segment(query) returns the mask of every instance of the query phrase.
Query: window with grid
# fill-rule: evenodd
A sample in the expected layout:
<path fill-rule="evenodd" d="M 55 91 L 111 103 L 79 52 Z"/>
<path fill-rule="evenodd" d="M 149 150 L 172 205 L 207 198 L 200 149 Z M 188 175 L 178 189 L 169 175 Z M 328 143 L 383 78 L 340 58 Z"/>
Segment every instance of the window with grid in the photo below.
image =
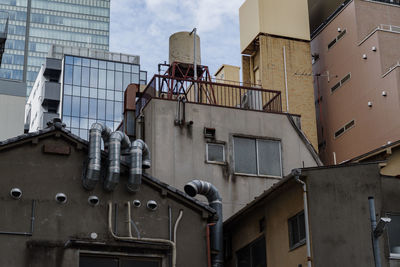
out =
<path fill-rule="evenodd" d="M 266 250 L 265 237 L 261 237 L 243 248 L 236 252 L 237 263 L 237 267 L 265 267 L 266 265 Z"/>
<path fill-rule="evenodd" d="M 252 138 L 234 137 L 234 149 L 235 173 L 242 174 L 248 174 L 262 176 L 267 176 L 282 177 L 281 147 L 280 141 L 274 140 Z"/>
<path fill-rule="evenodd" d="M 303 211 L 288 219 L 289 235 L 289 243 L 290 249 L 293 249 L 304 244 L 305 244 L 306 239 L 305 228 L 305 218 L 304 213 Z"/>
<path fill-rule="evenodd" d="M 206 158 L 208 163 L 225 163 L 224 144 L 211 143 L 207 143 L 206 146 Z"/>
<path fill-rule="evenodd" d="M 389 216 L 391 218 L 391 222 L 388 224 L 387 229 L 389 244 L 391 257 L 392 256 L 400 257 L 400 214 L 388 214 L 388 218 Z"/>

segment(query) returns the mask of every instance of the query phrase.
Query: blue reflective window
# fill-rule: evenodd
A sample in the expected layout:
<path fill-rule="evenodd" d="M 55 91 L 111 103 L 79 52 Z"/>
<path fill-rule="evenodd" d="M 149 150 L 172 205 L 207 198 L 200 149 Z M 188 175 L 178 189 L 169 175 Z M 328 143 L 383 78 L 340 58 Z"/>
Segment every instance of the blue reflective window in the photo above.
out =
<path fill-rule="evenodd" d="M 81 66 L 82 60 L 80 57 L 74 57 L 74 65 L 76 65 Z"/>
<path fill-rule="evenodd" d="M 65 123 L 67 128 L 70 128 L 71 126 L 70 122 L 71 124 L 71 118 L 68 116 L 64 116 L 63 114 L 62 119 L 63 123 Z"/>
<path fill-rule="evenodd" d="M 70 85 L 65 84 L 64 87 L 64 94 L 67 95 L 72 95 L 72 86 Z"/>
<path fill-rule="evenodd" d="M 91 68 L 90 73 L 90 87 L 96 88 L 97 86 L 98 88 L 98 69 Z"/>
<path fill-rule="evenodd" d="M 82 60 L 82 66 L 89 67 L 90 67 L 90 59 L 84 58 Z"/>
<path fill-rule="evenodd" d="M 88 119 L 86 118 L 80 118 L 80 126 L 81 128 L 85 128 L 88 129 Z"/>
<path fill-rule="evenodd" d="M 88 87 L 89 85 L 89 68 L 85 67 L 82 67 L 82 86 L 84 86 Z"/>
<path fill-rule="evenodd" d="M 114 111 L 114 120 L 117 121 L 122 121 L 122 102 L 115 102 Z"/>
<path fill-rule="evenodd" d="M 76 85 L 81 85 L 81 67 L 79 66 L 74 66 L 73 71 L 73 84 Z"/>
<path fill-rule="evenodd" d="M 73 90 L 72 95 L 75 96 L 80 96 L 80 87 L 78 86 L 73 86 Z"/>
<path fill-rule="evenodd" d="M 99 98 L 98 103 L 98 119 L 101 120 L 105 120 L 105 115 L 106 107 L 105 100 L 100 100 Z"/>
<path fill-rule="evenodd" d="M 98 92 L 98 99 L 106 99 L 106 90 L 103 90 L 99 89 Z"/>
<path fill-rule="evenodd" d="M 80 97 L 73 96 L 72 99 L 72 110 L 71 112 L 72 116 L 77 116 L 77 117 L 79 116 L 80 108 Z"/>
<path fill-rule="evenodd" d="M 114 71 L 107 70 L 107 89 L 112 89 L 113 91 L 114 87 Z"/>
<path fill-rule="evenodd" d="M 114 102 L 112 101 L 107 100 L 106 103 L 106 120 L 111 120 L 115 119 L 113 118 L 114 116 L 113 117 L 114 109 Z"/>
<path fill-rule="evenodd" d="M 115 101 L 121 101 L 122 103 L 123 99 L 123 95 L 122 92 L 118 91 L 115 91 Z"/>
<path fill-rule="evenodd" d="M 124 91 L 131 82 L 131 74 L 129 73 L 123 73 L 123 89 Z"/>
<path fill-rule="evenodd" d="M 71 127 L 75 128 L 79 128 L 79 123 L 80 119 L 77 117 L 71 117 Z"/>
<path fill-rule="evenodd" d="M 115 72 L 115 90 L 120 91 L 122 91 L 123 90 L 122 85 L 122 72 Z"/>
<path fill-rule="evenodd" d="M 108 100 L 114 100 L 114 91 L 108 90 L 107 89 L 106 98 Z"/>
<path fill-rule="evenodd" d="M 123 69 L 123 65 L 120 63 L 115 63 L 115 69 L 118 71 L 122 71 Z"/>
<path fill-rule="evenodd" d="M 139 65 L 132 65 L 132 73 L 139 73 Z"/>
<path fill-rule="evenodd" d="M 81 90 L 81 96 L 85 97 L 89 97 L 89 88 L 87 87 L 82 87 Z"/>
<path fill-rule="evenodd" d="M 107 62 L 107 69 L 110 70 L 114 70 L 115 66 L 115 63 L 113 62 Z"/>
<path fill-rule="evenodd" d="M 131 65 L 129 64 L 124 64 L 123 68 L 124 70 L 124 72 L 131 72 Z"/>
<path fill-rule="evenodd" d="M 71 104 L 72 100 L 71 96 L 64 96 L 63 101 L 63 115 L 70 116 L 71 114 Z"/>
<path fill-rule="evenodd" d="M 65 65 L 65 67 L 64 80 L 65 84 L 72 84 L 72 80 L 73 76 L 72 77 L 73 70 L 73 66 L 71 65 Z"/>
<path fill-rule="evenodd" d="M 90 66 L 93 68 L 98 68 L 98 60 L 92 59 L 90 61 Z"/>
<path fill-rule="evenodd" d="M 133 73 L 132 76 L 132 83 L 139 84 L 139 74 L 135 73 Z"/>
<path fill-rule="evenodd" d="M 99 68 L 104 69 L 108 68 L 107 67 L 107 62 L 103 61 L 99 61 Z"/>
<path fill-rule="evenodd" d="M 97 111 L 97 99 L 89 98 L 89 118 L 94 119 L 96 119 Z"/>
<path fill-rule="evenodd" d="M 100 88 L 104 88 L 105 90 L 106 86 L 106 70 L 104 70 L 100 69 L 99 72 L 99 82 L 98 87 Z"/>
<path fill-rule="evenodd" d="M 65 64 L 69 64 L 72 65 L 73 63 L 73 57 L 69 56 L 66 56 L 65 59 Z"/>
<path fill-rule="evenodd" d="M 93 98 L 97 98 L 97 96 L 98 90 L 95 88 L 90 88 L 90 97 Z"/>
<path fill-rule="evenodd" d="M 88 98 L 82 97 L 81 99 L 80 116 L 84 118 L 87 118 L 88 116 L 88 112 L 89 102 Z"/>

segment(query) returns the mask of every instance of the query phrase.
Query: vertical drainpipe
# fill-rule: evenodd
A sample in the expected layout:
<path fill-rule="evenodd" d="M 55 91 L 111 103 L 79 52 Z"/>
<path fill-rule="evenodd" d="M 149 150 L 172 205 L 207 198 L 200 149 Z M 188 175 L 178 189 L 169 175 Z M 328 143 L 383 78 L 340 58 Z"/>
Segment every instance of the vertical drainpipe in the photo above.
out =
<path fill-rule="evenodd" d="M 371 232 L 373 244 L 374 259 L 375 263 L 375 267 L 379 267 L 383 266 L 381 264 L 380 251 L 379 240 L 377 236 L 375 236 L 374 232 L 376 228 L 377 224 L 375 208 L 374 199 L 373 197 L 368 197 L 369 203 L 370 216 L 371 226 Z"/>
<path fill-rule="evenodd" d="M 306 182 L 305 184 L 301 179 L 300 181 L 301 169 L 293 169 L 292 172 L 292 176 L 294 176 L 296 181 L 302 185 L 303 191 L 304 210 L 305 224 L 306 239 L 307 257 L 307 267 L 312 267 L 311 260 L 311 252 L 310 239 L 309 228 L 308 211 L 307 192 Z"/>

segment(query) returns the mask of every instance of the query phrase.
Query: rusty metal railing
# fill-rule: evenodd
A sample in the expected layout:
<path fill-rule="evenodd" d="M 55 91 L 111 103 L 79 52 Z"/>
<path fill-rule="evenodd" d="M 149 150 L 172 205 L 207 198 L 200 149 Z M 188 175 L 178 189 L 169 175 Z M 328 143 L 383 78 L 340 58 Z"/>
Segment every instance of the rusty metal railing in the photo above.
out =
<path fill-rule="evenodd" d="M 136 103 L 136 113 L 137 117 L 141 111 L 152 98 L 169 99 L 177 99 L 177 96 L 182 95 L 186 97 L 188 103 L 194 103 L 218 106 L 261 111 L 270 112 L 282 112 L 281 95 L 280 91 L 271 90 L 255 87 L 240 86 L 236 84 L 206 81 L 195 81 L 191 79 L 172 78 L 165 75 L 154 75 Z M 194 88 L 197 84 L 197 90 Z"/>

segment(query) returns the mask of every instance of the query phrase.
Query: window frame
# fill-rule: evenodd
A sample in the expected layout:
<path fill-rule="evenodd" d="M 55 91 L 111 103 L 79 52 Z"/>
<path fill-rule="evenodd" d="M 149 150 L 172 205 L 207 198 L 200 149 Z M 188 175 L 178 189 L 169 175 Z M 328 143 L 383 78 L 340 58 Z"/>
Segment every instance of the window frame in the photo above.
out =
<path fill-rule="evenodd" d="M 80 262 L 81 257 L 105 258 L 113 258 L 118 259 L 118 266 L 121 266 L 121 260 L 126 259 L 133 259 L 142 260 L 157 261 L 159 265 L 158 267 L 164 267 L 166 263 L 166 257 L 162 255 L 157 255 L 151 254 L 153 255 L 137 254 L 129 255 L 118 253 L 111 253 L 107 252 L 93 253 L 93 251 L 85 251 L 87 250 L 79 252 L 78 261 Z"/>
<path fill-rule="evenodd" d="M 236 266 L 238 266 L 238 256 L 237 256 L 239 252 L 245 249 L 249 249 L 250 260 L 250 264 L 253 265 L 252 256 L 252 249 L 253 249 L 255 244 L 260 241 L 263 240 L 264 240 L 263 244 L 264 244 L 265 251 L 264 252 L 265 258 L 265 262 L 267 262 L 267 247 L 265 234 L 262 234 L 247 244 L 235 251 L 235 254 Z"/>
<path fill-rule="evenodd" d="M 386 233 L 388 249 L 389 249 L 389 258 L 392 259 L 400 259 L 400 253 L 393 253 L 391 252 L 390 239 L 389 232 L 390 222 L 387 226 Z M 400 212 L 386 212 L 386 217 L 392 218 L 390 217 L 395 216 L 396 216 L 400 217 Z"/>
<path fill-rule="evenodd" d="M 298 234 L 300 238 L 299 220 L 299 218 L 302 214 L 303 215 L 305 220 L 305 217 L 304 210 L 303 210 L 292 216 L 287 219 L 288 225 L 288 230 L 289 246 L 289 250 L 291 251 L 301 246 L 306 244 L 306 234 L 305 234 L 304 238 L 301 239 L 299 238 L 299 241 L 295 243 L 292 244 L 292 238 L 293 234 L 291 231 L 291 222 L 295 219 L 296 219 L 297 225 L 296 224 L 297 228 Z M 304 224 L 306 228 L 307 226 L 305 225 L 305 221 Z"/>
<path fill-rule="evenodd" d="M 206 164 L 207 163 L 213 164 L 226 165 L 225 147 L 225 143 L 223 142 L 206 142 L 205 160 Z M 209 160 L 208 155 L 208 148 L 209 144 L 214 145 L 222 146 L 223 152 L 223 161 L 213 161 Z"/>
<path fill-rule="evenodd" d="M 233 158 L 232 156 L 234 173 L 236 175 L 259 177 L 278 178 L 282 178 L 283 174 L 282 153 L 282 144 L 281 139 L 269 138 L 252 136 L 234 135 L 232 137 L 232 142 Z M 238 172 L 236 170 L 236 166 L 235 147 L 235 143 L 234 138 L 239 138 L 255 140 L 256 146 L 256 151 L 255 149 L 256 157 L 256 162 L 257 174 L 246 173 Z M 267 174 L 260 174 L 259 153 L 258 142 L 259 140 L 264 141 L 272 141 L 279 142 L 279 152 L 280 176 L 273 175 Z"/>

